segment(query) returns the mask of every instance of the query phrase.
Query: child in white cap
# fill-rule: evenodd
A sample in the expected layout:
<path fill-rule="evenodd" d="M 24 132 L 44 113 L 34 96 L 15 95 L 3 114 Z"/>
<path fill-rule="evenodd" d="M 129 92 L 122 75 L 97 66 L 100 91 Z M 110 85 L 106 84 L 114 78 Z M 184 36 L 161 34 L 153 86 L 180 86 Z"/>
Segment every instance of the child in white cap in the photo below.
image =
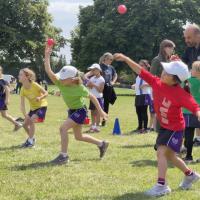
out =
<path fill-rule="evenodd" d="M 103 96 L 103 91 L 105 83 L 105 81 L 101 74 L 102 71 L 100 65 L 96 63 L 95 63 L 90 67 L 87 69 L 90 70 L 92 76 L 91 77 L 88 81 L 87 84 L 87 88 L 88 86 L 90 90 L 89 90 L 91 94 L 93 94 L 97 99 L 102 109 L 103 109 L 104 104 L 103 106 L 104 101 Z M 89 109 L 91 110 L 91 117 L 92 123 L 89 132 L 100 132 L 100 125 L 99 127 L 100 121 L 100 115 L 97 109 L 91 100 L 90 101 Z"/>
<path fill-rule="evenodd" d="M 107 119 L 107 114 L 103 111 L 98 102 L 95 96 L 91 94 L 85 86 L 83 86 L 78 70 L 72 66 L 65 66 L 61 69 L 59 73 L 55 74 L 51 69 L 50 62 L 50 57 L 52 50 L 52 46 L 46 45 L 45 52 L 45 70 L 52 82 L 59 88 L 65 103 L 69 109 L 68 112 L 68 117 L 65 121 L 60 127 L 61 143 L 61 151 L 59 155 L 51 162 L 57 164 L 61 164 L 68 163 L 69 159 L 68 152 L 68 133 L 69 129 L 73 128 L 74 135 L 76 140 L 82 141 L 94 144 L 99 148 L 100 154 L 100 158 L 103 157 L 107 149 L 109 143 L 105 141 L 100 140 L 86 134 L 82 134 L 82 125 L 87 115 L 87 110 L 85 104 L 86 104 L 85 99 L 87 96 L 93 102 L 99 113 L 102 118 Z"/>
<path fill-rule="evenodd" d="M 184 180 L 180 183 L 180 188 L 187 190 L 187 189 L 191 188 L 192 184 L 200 179 L 200 175 L 188 168 L 182 159 L 177 156 L 180 151 L 181 146 L 183 137 L 183 132 L 185 128 L 185 123 L 183 115 L 181 108 L 184 107 L 191 111 L 200 121 L 200 110 L 199 106 L 191 95 L 185 91 L 180 87 L 180 83 L 188 79 L 190 76 L 187 65 L 180 61 L 176 61 L 168 63 L 161 63 L 164 69 L 161 75 L 161 78 L 154 76 L 132 60 L 128 57 L 122 54 L 115 54 L 114 56 L 116 60 L 126 62 L 130 67 L 134 71 L 152 87 L 153 91 L 154 106 L 157 118 L 161 126 L 156 142 L 157 155 L 158 169 L 158 179 L 156 185 L 152 188 L 146 192 L 146 195 L 153 196 L 159 196 L 167 194 L 171 192 L 171 190 L 166 181 L 166 175 L 167 171 L 168 161 L 170 161 L 185 174 Z"/>

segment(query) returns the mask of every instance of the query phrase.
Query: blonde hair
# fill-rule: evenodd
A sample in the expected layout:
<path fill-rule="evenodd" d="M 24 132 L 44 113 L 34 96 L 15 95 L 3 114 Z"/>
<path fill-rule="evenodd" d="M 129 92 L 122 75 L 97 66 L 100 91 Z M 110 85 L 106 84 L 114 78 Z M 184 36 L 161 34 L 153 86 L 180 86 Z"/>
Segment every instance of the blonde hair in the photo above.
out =
<path fill-rule="evenodd" d="M 200 72 L 200 61 L 195 61 L 194 63 L 193 61 L 192 68 L 193 70 L 197 72 Z"/>
<path fill-rule="evenodd" d="M 31 82 L 36 80 L 36 76 L 34 71 L 28 68 L 23 68 L 22 70 L 27 78 L 29 78 L 27 79 Z"/>
<path fill-rule="evenodd" d="M 109 52 L 104 53 L 102 56 L 101 56 L 99 60 L 99 64 L 100 64 L 104 63 L 106 59 L 110 57 L 111 58 L 112 57 L 113 59 L 113 55 Z"/>

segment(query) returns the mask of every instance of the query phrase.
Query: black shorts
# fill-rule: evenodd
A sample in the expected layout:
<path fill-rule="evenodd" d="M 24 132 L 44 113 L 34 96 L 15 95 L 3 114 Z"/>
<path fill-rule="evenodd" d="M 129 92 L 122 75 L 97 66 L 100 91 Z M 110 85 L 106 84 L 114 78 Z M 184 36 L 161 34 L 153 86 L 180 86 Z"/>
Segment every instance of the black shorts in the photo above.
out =
<path fill-rule="evenodd" d="M 3 111 L 8 110 L 8 109 L 5 103 L 5 99 L 0 99 L 0 111 Z"/>
<path fill-rule="evenodd" d="M 185 123 L 185 127 L 196 128 L 200 128 L 200 121 L 198 121 L 198 119 L 195 115 L 191 114 L 184 114 Z"/>
<path fill-rule="evenodd" d="M 174 151 L 175 152 L 179 153 L 181 148 L 183 137 L 183 130 L 179 131 L 174 131 L 166 129 L 161 127 L 159 130 L 159 133 L 156 140 L 155 150 L 157 150 L 157 148 L 161 145 L 167 146 L 168 147 Z"/>

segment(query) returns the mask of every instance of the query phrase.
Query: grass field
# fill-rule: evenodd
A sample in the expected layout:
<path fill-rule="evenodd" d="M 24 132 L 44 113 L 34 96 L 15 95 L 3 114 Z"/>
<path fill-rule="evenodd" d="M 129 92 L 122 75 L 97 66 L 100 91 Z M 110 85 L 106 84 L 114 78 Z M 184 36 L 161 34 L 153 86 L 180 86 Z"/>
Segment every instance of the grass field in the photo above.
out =
<path fill-rule="evenodd" d="M 72 134 L 70 136 L 69 153 L 70 157 L 70 161 L 69 165 L 57 166 L 48 165 L 48 161 L 54 158 L 58 154 L 60 147 L 60 140 L 58 132 L 59 126 L 66 117 L 65 106 L 61 97 L 48 96 L 49 105 L 45 123 L 38 124 L 36 128 L 36 134 L 37 144 L 35 148 L 31 149 L 20 149 L 19 146 L 26 138 L 24 130 L 20 130 L 17 134 L 12 132 L 13 127 L 6 120 L 0 119 L 0 185 L 0 200 L 142 200 L 150 198 L 143 195 L 143 192 L 153 186 L 155 182 L 157 173 L 155 153 L 153 149 L 153 145 L 156 137 L 156 133 L 141 135 L 130 135 L 129 132 L 136 127 L 136 117 L 133 106 L 133 97 L 119 97 L 115 105 L 111 107 L 108 125 L 99 134 L 95 134 L 96 137 L 106 139 L 111 143 L 108 150 L 103 160 L 98 160 L 99 153 L 96 146 L 75 141 Z M 171 195 L 159 198 L 165 200 L 188 200 L 198 200 L 200 197 L 200 183 L 198 183 L 189 191 L 182 191 L 177 188 L 184 175 L 174 167 L 170 166 L 168 172 L 168 182 L 173 191 Z M 12 95 L 9 110 L 14 116 L 20 116 L 18 95 Z M 112 136 L 112 130 L 115 117 L 119 118 L 122 131 L 122 136 Z M 194 148 L 194 158 L 200 157 L 200 148 Z M 200 172 L 200 164 L 194 164 L 190 167 Z"/>

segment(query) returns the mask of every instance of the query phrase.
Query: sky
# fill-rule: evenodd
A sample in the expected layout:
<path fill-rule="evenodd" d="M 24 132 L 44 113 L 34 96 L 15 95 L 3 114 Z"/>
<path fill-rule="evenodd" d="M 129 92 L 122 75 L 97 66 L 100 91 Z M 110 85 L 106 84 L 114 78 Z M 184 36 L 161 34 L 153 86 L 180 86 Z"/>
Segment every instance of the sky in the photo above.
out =
<path fill-rule="evenodd" d="M 49 6 L 48 10 L 51 15 L 52 13 L 52 15 L 54 19 L 53 24 L 57 27 L 61 28 L 63 31 L 62 35 L 65 37 L 69 38 L 70 36 L 70 31 L 71 31 L 77 26 L 78 22 L 79 5 L 80 6 L 86 6 L 91 5 L 93 4 L 93 0 L 49 0 Z M 71 59 L 71 55 L 70 48 L 71 47 L 67 46 L 63 49 L 61 49 L 61 53 L 65 55 L 66 55 L 67 62 L 69 63 Z"/>

